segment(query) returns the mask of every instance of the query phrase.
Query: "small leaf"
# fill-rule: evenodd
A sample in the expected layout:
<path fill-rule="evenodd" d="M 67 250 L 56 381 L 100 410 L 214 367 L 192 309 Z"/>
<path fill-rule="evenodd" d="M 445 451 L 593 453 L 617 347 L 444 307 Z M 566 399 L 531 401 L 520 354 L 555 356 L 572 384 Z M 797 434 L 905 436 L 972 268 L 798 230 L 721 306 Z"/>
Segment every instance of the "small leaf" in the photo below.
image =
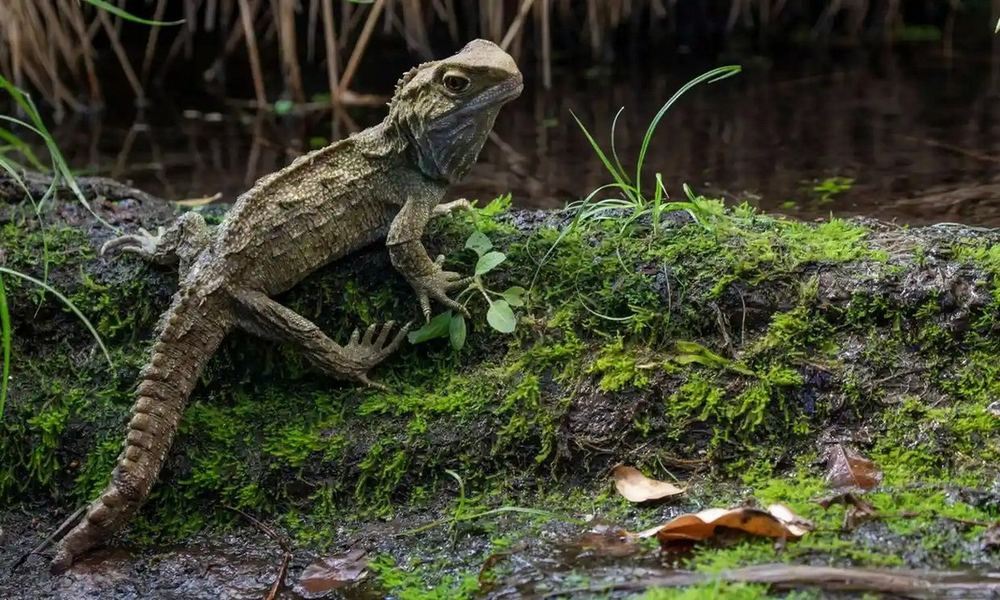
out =
<path fill-rule="evenodd" d="M 464 315 L 458 313 L 450 319 L 449 332 L 450 342 L 452 347 L 456 350 L 461 350 L 464 345 L 466 339 L 467 331 Z"/>
<path fill-rule="evenodd" d="M 504 300 L 499 300 L 492 303 L 488 311 L 487 316 L 488 323 L 496 330 L 502 333 L 510 333 L 514 331 L 516 326 L 516 318 L 508 303 Z"/>
<path fill-rule="evenodd" d="M 507 259 L 504 253 L 492 251 L 485 254 L 480 257 L 475 268 L 475 275 L 482 275 L 492 270 Z"/>
<path fill-rule="evenodd" d="M 616 489 L 623 497 L 632 502 L 645 502 L 653 500 L 658 500 L 684 492 L 685 490 L 672 484 L 648 478 L 638 470 L 629 466 L 618 465 L 612 471 Z"/>
<path fill-rule="evenodd" d="M 488 237 L 483 233 L 479 231 L 476 231 L 468 238 L 465 244 L 465 248 L 474 250 L 477 254 L 481 256 L 493 247 L 492 243 Z"/>
<path fill-rule="evenodd" d="M 407 337 L 411 344 L 418 344 L 429 340 L 448 336 L 452 312 L 448 310 L 432 318 L 430 322 L 418 329 L 409 333 Z"/>
<path fill-rule="evenodd" d="M 871 489 L 877 486 L 883 478 L 883 473 L 874 462 L 864 457 L 852 448 L 836 443 L 826 450 L 827 470 L 825 480 L 832 488 L 848 488 Z"/>
<path fill-rule="evenodd" d="M 525 288 L 518 286 L 514 286 L 504 291 L 502 294 L 504 298 L 510 306 L 519 307 L 524 306 L 523 296 L 526 292 Z"/>
<path fill-rule="evenodd" d="M 345 553 L 335 555 L 317 560 L 305 568 L 299 580 L 299 586 L 306 591 L 312 593 L 323 593 L 349 585 L 365 578 L 367 574 L 368 555 L 365 550 L 357 548 Z"/>
<path fill-rule="evenodd" d="M 683 514 L 673 519 L 658 530 L 656 535 L 663 547 L 675 541 L 698 541 L 713 537 L 718 527 L 739 530 L 752 535 L 774 538 L 795 540 L 800 538 L 813 529 L 813 525 L 793 512 L 786 506 L 779 504 L 771 504 L 766 511 L 756 508 L 744 507 L 732 509 L 710 508 L 694 514 Z"/>

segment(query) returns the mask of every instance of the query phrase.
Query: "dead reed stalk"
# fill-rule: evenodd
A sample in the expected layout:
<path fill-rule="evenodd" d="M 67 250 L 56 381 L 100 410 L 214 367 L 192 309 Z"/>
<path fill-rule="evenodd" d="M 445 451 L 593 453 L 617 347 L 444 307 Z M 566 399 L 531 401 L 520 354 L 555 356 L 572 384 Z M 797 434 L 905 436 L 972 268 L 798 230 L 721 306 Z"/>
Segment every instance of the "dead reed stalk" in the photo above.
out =
<path fill-rule="evenodd" d="M 136 97 L 143 97 L 160 41 L 170 40 L 166 52 L 160 53 L 160 74 L 182 55 L 192 56 L 195 34 L 221 28 L 225 41 L 213 66 L 204 75 L 207 80 L 216 76 L 222 65 L 241 49 L 253 76 L 255 104 L 264 108 L 279 90 L 268 90 L 265 78 L 266 52 L 276 52 L 285 90 L 296 103 L 306 102 L 301 63 L 325 62 L 333 104 L 370 103 L 349 90 L 381 26 L 381 35 L 399 35 L 413 52 L 424 60 L 433 57 L 430 31 L 443 29 L 457 45 L 464 38 L 483 37 L 501 44 L 520 60 L 526 48 L 534 48 L 545 87 L 551 84 L 553 27 L 560 28 L 564 41 L 570 33 L 597 59 L 623 23 L 649 23 L 651 27 L 676 27 L 676 2 L 665 0 L 384 0 L 367 3 L 333 0 L 183 0 L 184 26 L 151 28 L 137 70 L 121 37 L 122 20 L 78 0 L 1 0 L 0 5 L 0 72 L 20 86 L 31 88 L 60 111 L 83 109 L 82 95 L 99 102 L 102 94 L 95 65 L 95 45 L 102 44 L 111 48 Z M 849 33 L 857 34 L 866 16 L 877 10 L 889 37 L 901 24 L 898 0 L 828 0 L 812 27 L 815 36 L 827 35 L 835 21 L 845 21 Z M 756 27 L 764 34 L 794 2 L 783 0 L 729 0 L 728 10 L 718 18 L 730 32 L 738 27 Z M 153 11 L 139 16 L 160 20 L 167 13 L 167 0 L 147 1 Z M 960 8 L 961 0 L 937 0 L 953 12 Z M 316 52 L 317 29 L 322 26 L 323 51 Z M 304 23 L 306 31 L 304 49 L 299 34 Z M 114 0 L 122 8 L 125 0 Z"/>

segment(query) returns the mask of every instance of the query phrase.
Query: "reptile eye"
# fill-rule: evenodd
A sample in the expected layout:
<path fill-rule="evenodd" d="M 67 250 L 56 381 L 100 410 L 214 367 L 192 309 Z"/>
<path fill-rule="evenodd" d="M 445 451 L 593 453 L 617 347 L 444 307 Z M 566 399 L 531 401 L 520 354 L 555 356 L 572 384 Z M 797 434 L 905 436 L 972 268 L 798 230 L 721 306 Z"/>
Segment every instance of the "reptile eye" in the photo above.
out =
<path fill-rule="evenodd" d="M 460 93 L 464 91 L 469 87 L 470 83 L 469 79 L 461 75 L 450 73 L 443 76 L 443 82 L 446 88 L 451 92 Z"/>

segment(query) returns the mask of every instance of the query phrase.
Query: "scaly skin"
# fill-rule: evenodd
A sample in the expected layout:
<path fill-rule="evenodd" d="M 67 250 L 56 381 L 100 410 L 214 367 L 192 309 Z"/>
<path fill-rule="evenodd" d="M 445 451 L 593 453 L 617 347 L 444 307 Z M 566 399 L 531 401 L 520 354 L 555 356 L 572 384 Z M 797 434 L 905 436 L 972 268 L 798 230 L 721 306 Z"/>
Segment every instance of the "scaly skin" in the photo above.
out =
<path fill-rule="evenodd" d="M 296 344 L 315 368 L 333 377 L 379 387 L 367 373 L 399 347 L 410 325 L 404 326 L 390 339 L 393 322 L 370 326 L 362 338 L 356 330 L 346 347 L 335 343 L 308 320 L 271 299 L 322 266 L 385 237 L 393 266 L 408 280 L 415 291 L 425 320 L 429 320 L 431 298 L 463 314 L 467 311 L 447 295 L 472 280 L 441 268 L 443 257 L 432 261 L 420 240 L 426 224 L 433 216 L 469 206 L 464 200 L 440 205 L 449 185 L 463 179 L 477 159 L 501 107 L 521 93 L 522 77 L 512 58 L 493 43 L 477 39 L 448 59 L 423 64 L 406 73 L 398 84 L 386 119 L 379 125 L 301 157 L 283 169 L 260 179 L 254 187 L 240 196 L 222 224 L 212 233 L 198 214 L 188 212 L 164 232 L 124 236 L 107 242 L 101 253 L 116 247 L 161 264 L 178 264 L 181 285 L 158 328 L 158 339 L 141 377 L 124 448 L 107 487 L 80 517 L 72 516 L 46 544 L 58 543 L 50 570 L 61 574 L 86 552 L 103 543 L 128 522 L 148 496 L 168 452 L 190 394 L 205 365 L 229 331 L 236 327 L 266 339 Z"/>

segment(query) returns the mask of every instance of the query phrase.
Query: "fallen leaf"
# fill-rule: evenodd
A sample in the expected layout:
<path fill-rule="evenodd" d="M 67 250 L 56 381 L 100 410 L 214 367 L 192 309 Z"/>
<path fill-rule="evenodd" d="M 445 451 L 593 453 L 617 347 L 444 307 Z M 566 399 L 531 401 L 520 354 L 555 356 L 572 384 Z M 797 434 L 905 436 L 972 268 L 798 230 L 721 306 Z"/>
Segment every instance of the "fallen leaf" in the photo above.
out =
<path fill-rule="evenodd" d="M 828 448 L 827 453 L 827 473 L 825 479 L 833 488 L 855 487 L 861 489 L 870 489 L 875 487 L 881 482 L 883 474 L 871 460 L 865 458 L 851 448 L 838 443 Z"/>
<path fill-rule="evenodd" d="M 305 568 L 299 580 L 299 585 L 305 590 L 311 593 L 320 593 L 343 587 L 362 579 L 367 573 L 366 569 L 368 560 L 367 553 L 364 549 L 356 548 L 346 553 L 340 554 L 317 560 Z"/>
<path fill-rule="evenodd" d="M 680 540 L 695 541 L 707 539 L 715 535 L 717 528 L 724 527 L 763 537 L 786 539 L 798 539 L 814 528 L 812 524 L 783 505 L 773 503 L 766 511 L 758 508 L 742 507 L 733 509 L 711 508 L 698 513 L 681 515 L 662 526 L 656 534 L 662 546 Z"/>
<path fill-rule="evenodd" d="M 1000 549 L 1000 522 L 999 520 L 985 530 L 983 534 L 983 540 L 982 545 L 984 550 L 989 551 L 995 551 Z"/>
<path fill-rule="evenodd" d="M 661 499 L 682 493 L 686 490 L 671 484 L 648 478 L 635 468 L 619 465 L 612 470 L 617 491 L 625 498 L 632 502 L 644 502 Z"/>
<path fill-rule="evenodd" d="M 835 504 L 842 504 L 847 507 L 844 517 L 843 528 L 846 531 L 852 531 L 861 521 L 872 518 L 876 518 L 880 516 L 876 509 L 869 503 L 863 500 L 852 492 L 846 492 L 828 497 L 815 500 L 814 501 L 825 509 Z"/>
<path fill-rule="evenodd" d="M 637 537 L 617 527 L 599 526 L 594 529 L 586 532 L 571 542 L 562 545 L 565 550 L 573 554 L 574 561 L 582 555 L 595 556 L 624 557 L 641 551 L 641 547 L 635 542 Z"/>

